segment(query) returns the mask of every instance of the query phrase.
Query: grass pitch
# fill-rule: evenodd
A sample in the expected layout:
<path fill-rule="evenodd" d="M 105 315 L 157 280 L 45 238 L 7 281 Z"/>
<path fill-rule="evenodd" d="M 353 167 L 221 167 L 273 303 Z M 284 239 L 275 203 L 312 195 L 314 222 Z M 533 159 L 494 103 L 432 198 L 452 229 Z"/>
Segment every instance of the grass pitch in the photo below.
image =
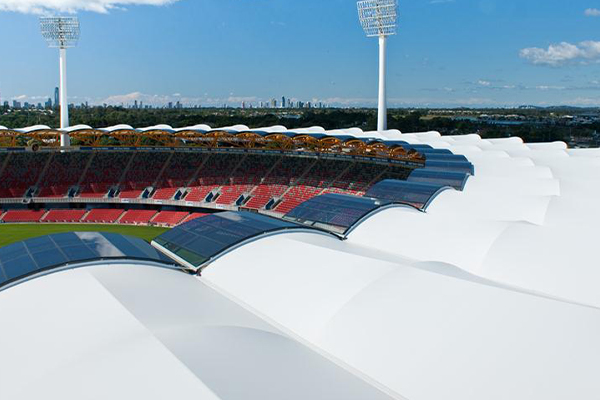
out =
<path fill-rule="evenodd" d="M 104 225 L 84 224 L 41 224 L 0 224 L 0 247 L 27 239 L 56 233 L 73 232 L 102 232 L 117 233 L 141 238 L 149 242 L 156 237 L 168 230 L 165 228 L 138 226 Z"/>

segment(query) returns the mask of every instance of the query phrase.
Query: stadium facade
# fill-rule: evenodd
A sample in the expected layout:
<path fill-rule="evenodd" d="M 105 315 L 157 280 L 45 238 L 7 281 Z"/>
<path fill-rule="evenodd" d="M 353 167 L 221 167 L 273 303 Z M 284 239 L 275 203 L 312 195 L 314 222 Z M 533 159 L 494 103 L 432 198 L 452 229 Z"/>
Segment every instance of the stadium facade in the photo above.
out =
<path fill-rule="evenodd" d="M 600 149 L 570 149 L 563 143 L 527 144 L 518 138 L 484 139 L 477 135 L 442 136 L 438 133 L 363 132 L 359 129 L 328 131 L 318 128 L 290 131 L 280 126 L 253 130 L 243 126 L 212 129 L 204 125 L 178 130 L 163 126 L 139 129 L 123 126 L 104 129 L 76 127 L 70 130 L 77 151 L 50 151 L 61 132 L 45 127 L 3 131 L 1 138 L 17 146 L 0 150 L 2 188 L 3 218 L 35 212 L 39 222 L 55 211 L 79 212 L 79 222 L 98 210 L 115 210 L 112 223 L 126 223 L 127 212 L 153 212 L 141 220 L 148 224 L 169 206 L 183 217 L 149 246 L 124 237 L 90 237 L 75 233 L 0 248 L 0 267 L 6 284 L 0 283 L 0 398 L 20 399 L 59 396 L 63 398 L 326 399 L 596 399 L 600 389 L 596 371 L 600 349 L 600 280 L 594 231 L 600 218 Z M 170 188 L 166 200 L 155 196 Z M 39 254 L 61 254 L 49 259 Z"/>

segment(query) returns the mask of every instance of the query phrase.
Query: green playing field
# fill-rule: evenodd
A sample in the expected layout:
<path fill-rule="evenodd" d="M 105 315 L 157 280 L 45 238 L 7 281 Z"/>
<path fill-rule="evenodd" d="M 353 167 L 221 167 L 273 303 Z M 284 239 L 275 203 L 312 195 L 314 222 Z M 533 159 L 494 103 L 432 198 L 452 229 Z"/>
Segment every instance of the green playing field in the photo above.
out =
<path fill-rule="evenodd" d="M 112 225 L 76 224 L 0 224 L 0 247 L 30 238 L 42 236 L 50 234 L 68 232 L 107 232 L 116 233 L 138 237 L 143 239 L 149 241 L 168 230 L 164 228 L 140 226 Z"/>

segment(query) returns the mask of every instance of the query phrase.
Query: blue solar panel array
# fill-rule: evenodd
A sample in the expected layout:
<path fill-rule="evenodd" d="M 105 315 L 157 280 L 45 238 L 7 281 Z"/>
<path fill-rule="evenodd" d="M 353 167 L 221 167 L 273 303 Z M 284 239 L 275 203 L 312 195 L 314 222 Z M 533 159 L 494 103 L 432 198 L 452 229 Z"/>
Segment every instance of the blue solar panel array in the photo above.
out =
<path fill-rule="evenodd" d="M 329 193 L 311 198 L 296 207 L 284 216 L 285 219 L 307 225 L 326 228 L 330 226 L 342 228 L 342 233 L 344 233 L 366 216 L 382 207 L 390 204 L 390 201 L 356 196 Z"/>
<path fill-rule="evenodd" d="M 193 220 L 171 230 L 156 238 L 154 242 L 183 260 L 197 269 L 210 262 L 228 250 L 242 243 L 259 236 L 274 232 L 298 229 L 306 229 L 301 225 L 250 212 L 222 212 L 224 213 L 213 214 Z"/>
<path fill-rule="evenodd" d="M 109 259 L 131 259 L 152 261 L 169 264 L 174 263 L 141 239 L 111 233 L 71 232 L 45 236 L 27 240 L 0 248 L 0 287 L 35 274 L 67 265 L 89 261 Z"/>
<path fill-rule="evenodd" d="M 449 187 L 436 184 L 422 183 L 387 179 L 376 184 L 368 190 L 365 196 L 375 198 L 386 201 L 400 203 L 408 204 L 420 209 L 426 209 L 430 202 L 437 194 L 446 189 L 450 189 Z"/>
<path fill-rule="evenodd" d="M 456 172 L 424 168 L 412 171 L 407 180 L 409 182 L 414 182 L 427 183 L 442 186 L 450 186 L 457 190 L 462 191 L 469 176 L 468 174 L 461 172 Z"/>

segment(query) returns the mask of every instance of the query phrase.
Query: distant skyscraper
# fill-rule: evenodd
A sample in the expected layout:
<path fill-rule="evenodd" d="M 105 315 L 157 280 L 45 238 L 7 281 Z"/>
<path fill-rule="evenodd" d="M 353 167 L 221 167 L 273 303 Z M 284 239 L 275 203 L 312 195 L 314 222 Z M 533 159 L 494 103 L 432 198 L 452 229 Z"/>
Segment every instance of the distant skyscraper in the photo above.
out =
<path fill-rule="evenodd" d="M 286 98 L 284 97 L 282 97 L 282 108 L 286 108 Z"/>
<path fill-rule="evenodd" d="M 45 104 L 45 108 L 47 109 L 51 109 L 52 107 L 52 102 L 51 98 L 48 98 L 48 99 Z"/>
<path fill-rule="evenodd" d="M 59 96 L 59 89 L 60 88 L 56 87 L 54 93 L 54 107 L 57 108 L 59 107 L 59 101 L 60 103 Z"/>

